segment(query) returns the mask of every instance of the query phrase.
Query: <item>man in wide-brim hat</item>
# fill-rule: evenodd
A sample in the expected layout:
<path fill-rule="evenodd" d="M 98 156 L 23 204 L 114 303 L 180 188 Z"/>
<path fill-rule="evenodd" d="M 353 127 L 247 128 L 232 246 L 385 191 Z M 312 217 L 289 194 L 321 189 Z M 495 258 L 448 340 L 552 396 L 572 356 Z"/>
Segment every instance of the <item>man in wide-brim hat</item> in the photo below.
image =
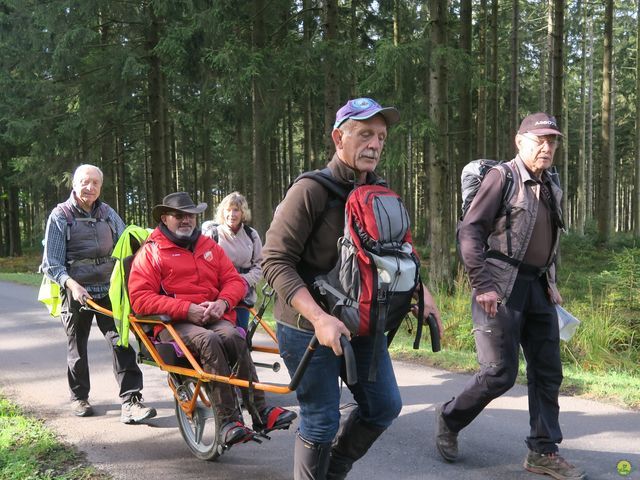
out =
<path fill-rule="evenodd" d="M 179 212 L 191 214 L 199 214 L 205 211 L 207 207 L 207 203 L 202 202 L 196 206 L 187 192 L 176 192 L 168 195 L 163 198 L 163 203 L 155 206 L 152 211 L 152 215 L 155 222 L 161 223 L 161 216 L 170 212 Z"/>
<path fill-rule="evenodd" d="M 153 217 L 158 224 L 134 259 L 128 283 L 132 308 L 138 315 L 165 314 L 170 316 L 174 327 L 190 351 L 198 356 L 205 371 L 224 376 L 231 376 L 231 365 L 238 365 L 238 377 L 255 383 L 259 381 L 245 339 L 236 328 L 235 305 L 246 295 L 246 284 L 222 249 L 215 241 L 201 233 L 197 226 L 196 215 L 208 208 L 206 203 L 195 204 L 187 192 L 175 192 L 164 197 L 163 203 L 153 208 Z M 227 446 L 248 441 L 256 434 L 255 430 L 262 432 L 288 427 L 296 417 L 295 413 L 281 408 L 267 406 L 263 390 L 254 390 L 252 395 L 242 388 L 244 404 L 249 408 L 253 422 L 253 430 L 243 423 L 242 414 L 236 407 L 234 387 L 219 382 L 214 390 L 215 402 L 221 422 L 221 441 Z M 155 326 L 154 336 L 162 341 L 172 341 L 171 334 L 162 326 Z"/>

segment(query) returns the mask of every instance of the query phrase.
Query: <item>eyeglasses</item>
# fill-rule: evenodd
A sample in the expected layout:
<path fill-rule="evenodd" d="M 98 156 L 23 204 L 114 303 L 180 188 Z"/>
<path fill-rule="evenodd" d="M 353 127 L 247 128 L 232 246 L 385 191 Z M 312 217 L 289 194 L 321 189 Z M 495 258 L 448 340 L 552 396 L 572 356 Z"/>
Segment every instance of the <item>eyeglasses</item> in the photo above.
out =
<path fill-rule="evenodd" d="M 559 136 L 553 135 L 545 135 L 525 134 L 521 134 L 526 138 L 534 142 L 539 146 L 546 143 L 551 147 L 556 147 L 560 144 L 561 140 Z"/>
<path fill-rule="evenodd" d="M 193 219 L 197 216 L 196 215 L 192 213 L 176 212 L 168 212 L 167 215 L 169 215 L 177 219 L 177 220 L 188 219 Z"/>

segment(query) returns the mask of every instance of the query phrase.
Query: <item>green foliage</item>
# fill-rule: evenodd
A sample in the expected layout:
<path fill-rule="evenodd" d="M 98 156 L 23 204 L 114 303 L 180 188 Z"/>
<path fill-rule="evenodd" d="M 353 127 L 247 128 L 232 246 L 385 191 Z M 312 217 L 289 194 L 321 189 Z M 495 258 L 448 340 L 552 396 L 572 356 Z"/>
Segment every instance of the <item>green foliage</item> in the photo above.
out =
<path fill-rule="evenodd" d="M 614 248 L 596 247 L 596 237 L 583 237 L 568 234 L 562 238 L 559 274 L 559 284 L 565 307 L 582 322 L 570 342 L 561 342 L 561 354 L 565 369 L 565 391 L 601 398 L 612 399 L 629 407 L 638 408 L 640 404 L 640 390 L 632 388 L 639 383 L 638 368 L 640 361 L 640 324 L 638 313 L 640 309 L 640 250 L 629 246 L 634 244 L 629 238 L 613 238 Z M 467 372 L 475 371 L 477 367 L 474 354 L 475 349 L 470 310 L 471 291 L 465 275 L 460 269 L 454 279 L 455 291 L 451 293 L 435 289 L 436 299 L 444 323 L 443 352 L 436 354 L 429 352 L 428 334 L 420 350 L 412 350 L 415 321 L 399 331 L 391 350 L 401 358 L 413 361 L 426 361 L 432 365 Z M 520 381 L 524 382 L 524 372 L 520 371 Z"/>
<path fill-rule="evenodd" d="M 85 464 L 80 455 L 71 448 L 62 444 L 50 430 L 46 428 L 41 421 L 28 417 L 15 405 L 0 396 L 0 477 L 4 480 L 108 480 L 108 476 Z"/>

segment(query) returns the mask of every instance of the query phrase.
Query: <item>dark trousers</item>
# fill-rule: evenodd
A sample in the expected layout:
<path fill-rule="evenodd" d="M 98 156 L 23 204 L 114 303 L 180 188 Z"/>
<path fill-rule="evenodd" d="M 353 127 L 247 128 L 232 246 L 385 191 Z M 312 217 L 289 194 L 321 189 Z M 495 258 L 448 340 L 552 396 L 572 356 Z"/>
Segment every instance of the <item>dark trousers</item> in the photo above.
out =
<path fill-rule="evenodd" d="M 521 344 L 527 364 L 528 397 L 530 420 L 530 433 L 525 442 L 530 449 L 539 453 L 552 453 L 557 451 L 557 445 L 562 439 L 559 418 L 558 394 L 563 377 L 559 348 L 559 336 L 556 309 L 548 299 L 546 281 L 542 278 L 519 274 L 508 304 L 499 306 L 497 315 L 491 319 L 475 301 L 475 291 L 472 295 L 472 313 L 477 354 L 481 369 L 467 384 L 461 393 L 445 405 L 442 415 L 451 431 L 457 432 L 467 426 L 494 399 L 508 391 L 514 384 L 518 373 L 519 349 Z"/>
<path fill-rule="evenodd" d="M 199 358 L 205 371 L 222 376 L 231 376 L 231 366 L 237 365 L 237 377 L 241 379 L 248 379 L 254 382 L 258 382 L 258 377 L 245 339 L 231 322 L 224 320 L 219 320 L 204 327 L 185 322 L 175 322 L 173 326 L 189 350 Z M 218 411 L 224 421 L 241 420 L 240 412 L 237 410 L 233 386 L 220 382 L 215 382 L 214 398 L 218 407 Z M 266 403 L 264 391 L 255 389 L 250 392 L 242 387 L 241 392 L 245 406 L 253 406 L 255 410 L 250 412 L 255 422 L 261 420 L 256 416 L 266 407 Z M 165 329 L 159 333 L 159 339 L 164 342 L 172 340 L 171 334 Z"/>
<path fill-rule="evenodd" d="M 61 320 L 67 335 L 67 371 L 71 400 L 85 400 L 89 397 L 90 383 L 87 346 L 94 315 L 97 324 L 104 337 L 113 357 L 113 372 L 120 389 L 119 393 L 122 403 L 128 403 L 134 395 L 138 395 L 143 387 L 143 376 L 136 362 L 136 353 L 131 346 L 125 347 L 116 345 L 120 338 L 115 326 L 113 318 L 93 311 L 81 310 L 81 304 L 73 299 L 71 293 L 64 289 L 62 295 Z M 93 300 L 103 308 L 111 309 L 111 304 L 108 297 Z"/>

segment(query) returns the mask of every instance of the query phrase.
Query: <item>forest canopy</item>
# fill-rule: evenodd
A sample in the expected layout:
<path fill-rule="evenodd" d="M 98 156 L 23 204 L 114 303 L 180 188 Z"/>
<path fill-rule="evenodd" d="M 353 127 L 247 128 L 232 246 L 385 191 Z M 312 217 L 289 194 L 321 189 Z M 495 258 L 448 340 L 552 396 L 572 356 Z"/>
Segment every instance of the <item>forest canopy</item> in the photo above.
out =
<path fill-rule="evenodd" d="M 0 0 L 0 256 L 19 255 L 23 249 L 39 246 L 48 212 L 70 193 L 70 176 L 77 165 L 92 162 L 105 172 L 104 198 L 129 223 L 150 225 L 150 209 L 171 191 L 184 190 L 210 205 L 208 216 L 221 198 L 235 189 L 247 195 L 254 214 L 254 226 L 264 235 L 274 209 L 290 182 L 302 171 L 323 166 L 331 155 L 330 133 L 336 110 L 350 98 L 367 95 L 401 110 L 401 122 L 391 129 L 379 172 L 402 195 L 411 213 L 415 238 L 429 248 L 432 281 L 448 281 L 455 261 L 455 225 L 459 210 L 459 172 L 467 162 L 475 158 L 510 159 L 514 154 L 513 137 L 523 115 L 542 110 L 557 116 L 565 137 L 555 159 L 565 191 L 565 221 L 579 235 L 592 228 L 605 243 L 614 231 L 640 233 L 639 181 L 638 3 L 617 1 L 419 0 Z"/>

